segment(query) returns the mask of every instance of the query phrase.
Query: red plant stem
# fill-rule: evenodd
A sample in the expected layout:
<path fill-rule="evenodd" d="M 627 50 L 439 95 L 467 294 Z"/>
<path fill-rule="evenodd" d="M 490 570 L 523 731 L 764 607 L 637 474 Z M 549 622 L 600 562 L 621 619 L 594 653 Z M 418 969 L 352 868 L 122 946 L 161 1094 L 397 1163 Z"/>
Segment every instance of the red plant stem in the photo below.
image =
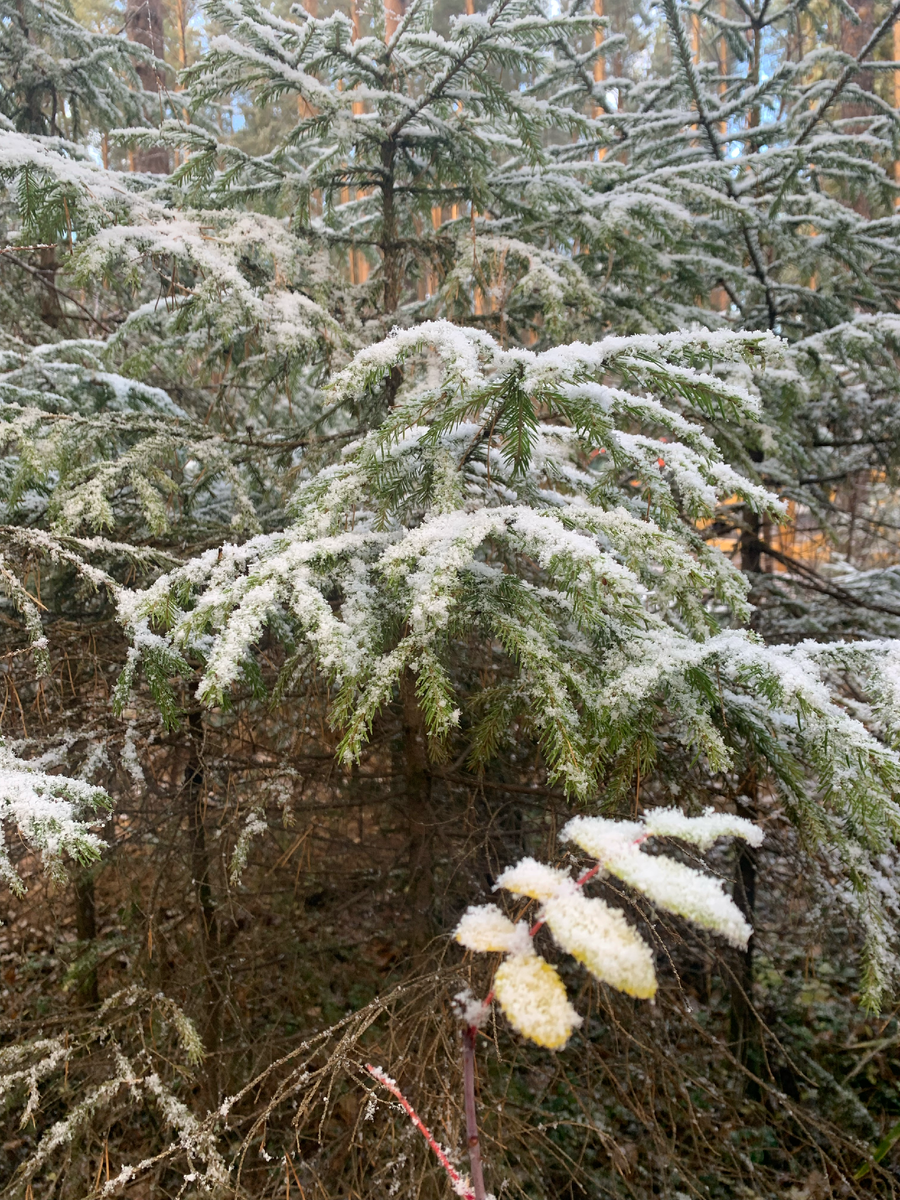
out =
<path fill-rule="evenodd" d="M 479 1139 L 475 1090 L 475 1051 L 477 1035 L 477 1026 L 471 1025 L 464 1030 L 463 1040 L 464 1090 L 467 1142 L 471 1176 L 475 1200 L 485 1200 L 486 1195 Z"/>
<path fill-rule="evenodd" d="M 479 1194 L 468 1189 L 463 1178 L 450 1162 L 445 1152 L 400 1090 L 396 1082 L 381 1069 L 370 1064 L 366 1064 L 366 1070 L 397 1099 L 412 1122 L 422 1135 L 452 1182 L 455 1192 L 465 1200 L 484 1200 L 485 1195 L 482 1181 L 482 1190 Z"/>
<path fill-rule="evenodd" d="M 366 1063 L 366 1070 L 395 1097 L 432 1150 L 451 1181 L 455 1192 L 465 1200 L 486 1200 L 487 1195 L 484 1182 L 477 1118 L 477 1108 L 475 1092 L 475 1052 L 479 1025 L 471 1024 L 464 1029 L 463 1040 L 464 1090 L 467 1140 L 473 1191 L 469 1190 L 460 1174 L 451 1164 L 445 1152 L 391 1077 L 379 1068 Z M 598 874 L 602 865 L 599 861 L 577 879 L 576 886 L 581 887 Z M 482 1013 L 486 1012 L 495 997 L 492 988 L 482 1003 Z M 541 918 L 530 927 L 529 934 L 532 938 L 545 922 Z M 635 839 L 635 845 L 644 842 L 647 834 Z"/>

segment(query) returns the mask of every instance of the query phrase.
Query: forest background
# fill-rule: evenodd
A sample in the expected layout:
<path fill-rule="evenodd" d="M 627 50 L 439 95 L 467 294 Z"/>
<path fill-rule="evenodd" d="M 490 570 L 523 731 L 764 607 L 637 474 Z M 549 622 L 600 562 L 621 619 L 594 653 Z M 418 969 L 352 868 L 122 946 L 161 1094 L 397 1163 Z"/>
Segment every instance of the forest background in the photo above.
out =
<path fill-rule="evenodd" d="M 498 872 L 524 854 L 561 862 L 557 833 L 575 811 L 630 818 L 666 806 L 741 814 L 764 828 L 763 848 L 719 846 L 704 858 L 755 929 L 747 951 L 725 947 L 607 878 L 601 893 L 625 909 L 656 948 L 660 989 L 652 1006 L 568 972 L 585 1025 L 558 1055 L 528 1045 L 498 1019 L 485 1027 L 478 1080 L 487 1178 L 497 1196 L 756 1197 L 892 1196 L 898 1189 L 898 787 L 900 354 L 900 6 L 773 0 L 445 3 L 211 3 L 0 0 L 0 440 L 0 672 L 0 804 L 7 837 L 0 919 L 0 1190 L 16 1196 L 439 1196 L 449 1187 L 426 1145 L 364 1072 L 367 1061 L 388 1069 L 454 1156 L 465 1162 L 457 993 L 489 991 L 491 964 L 466 958 L 449 936 L 468 903 L 489 897 Z M 572 504 L 600 559 L 548 531 L 543 508 Z"/>

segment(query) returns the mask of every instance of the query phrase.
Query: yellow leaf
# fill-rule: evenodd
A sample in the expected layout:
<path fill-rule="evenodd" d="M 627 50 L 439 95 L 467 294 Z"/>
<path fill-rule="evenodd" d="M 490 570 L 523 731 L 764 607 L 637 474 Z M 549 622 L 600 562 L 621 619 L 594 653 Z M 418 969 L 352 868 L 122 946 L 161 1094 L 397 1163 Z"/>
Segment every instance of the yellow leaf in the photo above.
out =
<path fill-rule="evenodd" d="M 581 1024 L 581 1019 L 569 1002 L 564 984 L 555 969 L 541 957 L 533 955 L 511 955 L 499 968 L 494 981 L 494 993 L 496 1000 L 514 1028 L 520 1033 L 542 1047 L 556 1049 L 564 1046 L 573 1030 Z"/>
<path fill-rule="evenodd" d="M 573 890 L 549 899 L 544 905 L 544 916 L 557 944 L 583 964 L 598 979 L 634 997 L 648 999 L 655 995 L 657 987 L 652 951 L 636 929 L 629 924 L 623 913 L 597 898 L 589 898 Z"/>

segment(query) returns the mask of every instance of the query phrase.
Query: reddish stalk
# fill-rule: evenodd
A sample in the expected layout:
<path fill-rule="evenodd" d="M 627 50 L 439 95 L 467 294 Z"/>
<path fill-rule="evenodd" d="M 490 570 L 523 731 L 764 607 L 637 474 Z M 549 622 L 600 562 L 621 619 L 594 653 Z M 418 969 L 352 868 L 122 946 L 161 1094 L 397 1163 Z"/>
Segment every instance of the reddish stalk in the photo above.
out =
<path fill-rule="evenodd" d="M 485 1200 L 486 1195 L 479 1139 L 475 1090 L 475 1050 L 477 1035 L 477 1026 L 470 1025 L 464 1031 L 463 1040 L 464 1090 L 467 1142 L 472 1182 L 475 1200 Z"/>
<path fill-rule="evenodd" d="M 488 1200 L 485 1188 L 478 1127 L 475 1087 L 475 1051 L 479 1026 L 485 1018 L 494 997 L 492 988 L 475 1017 L 475 1022 L 465 1026 L 463 1037 L 464 1094 L 467 1142 L 472 1182 L 471 1187 L 450 1162 L 445 1152 L 402 1093 L 397 1083 L 380 1068 L 366 1064 L 366 1070 L 396 1098 L 435 1154 L 451 1182 L 456 1194 L 466 1200 Z M 582 887 L 599 873 L 603 865 L 598 862 L 576 879 L 576 886 Z M 529 934 L 533 938 L 545 922 L 540 918 L 530 927 Z M 636 845 L 646 840 L 646 833 L 635 840 Z"/>
<path fill-rule="evenodd" d="M 483 1182 L 480 1195 L 470 1189 L 467 1182 L 453 1166 L 446 1153 L 403 1094 L 395 1080 L 386 1074 L 381 1068 L 366 1063 L 366 1070 L 397 1099 L 412 1122 L 422 1135 L 436 1156 L 451 1182 L 454 1192 L 464 1200 L 484 1200 Z"/>

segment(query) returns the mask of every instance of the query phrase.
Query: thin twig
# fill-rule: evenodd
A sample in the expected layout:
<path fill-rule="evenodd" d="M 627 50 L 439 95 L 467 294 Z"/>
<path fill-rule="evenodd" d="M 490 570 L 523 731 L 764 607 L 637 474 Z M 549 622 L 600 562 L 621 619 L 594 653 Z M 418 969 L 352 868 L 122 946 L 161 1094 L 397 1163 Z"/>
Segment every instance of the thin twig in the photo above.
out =
<path fill-rule="evenodd" d="M 395 1097 L 435 1154 L 444 1170 L 450 1179 L 455 1192 L 465 1200 L 484 1200 L 484 1191 L 479 1197 L 468 1187 L 467 1183 L 453 1166 L 444 1150 L 424 1123 L 401 1091 L 398 1084 L 380 1068 L 367 1063 L 366 1068 L 370 1075 L 380 1083 Z"/>
<path fill-rule="evenodd" d="M 467 1142 L 472 1183 L 475 1200 L 485 1200 L 486 1194 L 484 1181 L 478 1128 L 475 1089 L 475 1048 L 477 1036 L 477 1026 L 471 1025 L 464 1030 L 463 1039 L 464 1092 Z"/>

